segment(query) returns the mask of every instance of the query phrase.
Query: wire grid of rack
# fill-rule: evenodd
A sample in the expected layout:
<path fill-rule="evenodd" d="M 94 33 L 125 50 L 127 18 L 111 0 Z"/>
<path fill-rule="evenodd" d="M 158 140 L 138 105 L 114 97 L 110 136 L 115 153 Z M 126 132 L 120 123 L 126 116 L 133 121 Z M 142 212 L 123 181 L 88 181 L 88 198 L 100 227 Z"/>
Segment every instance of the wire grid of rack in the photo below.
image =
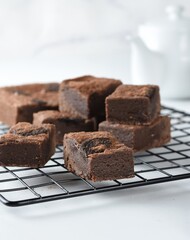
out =
<path fill-rule="evenodd" d="M 130 179 L 114 180 L 115 181 L 93 182 L 87 181 L 69 172 L 64 166 L 63 153 L 63 149 L 61 146 L 57 146 L 55 154 L 45 166 L 39 169 L 11 167 L 0 167 L 0 201 L 6 205 L 14 207 L 61 199 L 63 199 L 108 191 L 130 188 L 166 182 L 188 178 L 190 178 L 190 114 L 175 110 L 163 106 L 162 113 L 170 116 L 172 125 L 171 129 L 172 133 L 172 140 L 168 144 L 161 147 L 152 149 L 135 155 L 135 177 Z M 6 125 L 0 124 L 0 134 L 7 132 L 8 128 Z"/>

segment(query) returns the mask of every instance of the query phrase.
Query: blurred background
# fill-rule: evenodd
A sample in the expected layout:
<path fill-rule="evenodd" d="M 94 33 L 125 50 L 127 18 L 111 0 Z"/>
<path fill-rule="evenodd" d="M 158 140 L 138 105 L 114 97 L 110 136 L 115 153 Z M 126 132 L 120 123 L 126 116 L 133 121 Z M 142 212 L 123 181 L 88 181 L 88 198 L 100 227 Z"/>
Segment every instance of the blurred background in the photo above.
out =
<path fill-rule="evenodd" d="M 130 53 L 128 44 L 125 37 L 128 32 L 136 29 L 139 24 L 164 15 L 164 9 L 166 5 L 179 3 L 179 1 L 173 0 L 101 0 L 0 0 L 0 85 L 18 84 L 27 82 L 60 81 L 63 79 L 86 74 L 119 78 L 125 82 L 130 82 L 129 71 L 129 59 Z M 180 0 L 180 2 L 186 9 L 186 15 L 190 15 L 190 0 Z"/>

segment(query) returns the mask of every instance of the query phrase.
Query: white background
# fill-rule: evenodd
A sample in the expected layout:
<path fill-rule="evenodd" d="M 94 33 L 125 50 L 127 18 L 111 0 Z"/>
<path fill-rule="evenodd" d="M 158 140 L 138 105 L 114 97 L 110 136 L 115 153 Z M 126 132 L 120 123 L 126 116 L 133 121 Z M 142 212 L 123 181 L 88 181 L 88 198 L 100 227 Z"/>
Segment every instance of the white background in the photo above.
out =
<path fill-rule="evenodd" d="M 139 23 L 164 14 L 163 10 L 166 5 L 178 1 L 160 0 L 132 0 L 55 0 L 0 0 L 0 85 L 8 85 L 28 82 L 51 81 L 60 81 L 65 78 L 85 74 L 95 74 L 99 76 L 106 76 L 120 78 L 125 82 L 129 82 L 129 50 L 124 38 L 128 31 L 135 28 Z M 71 199 L 18 208 L 9 208 L 0 204 L 0 239 L 4 240 L 61 239 L 135 239 L 158 240 L 163 239 L 184 240 L 189 239 L 190 209 L 190 179 L 176 182 L 156 185 Z M 166 104 L 189 111 L 189 101 L 184 102 L 172 101 Z M 190 14 L 190 0 L 181 0 L 180 4 L 185 4 L 187 14 Z"/>
<path fill-rule="evenodd" d="M 129 48 L 125 38 L 126 33 L 131 30 L 135 30 L 139 24 L 164 15 L 164 7 L 169 4 L 179 3 L 185 6 L 186 10 L 186 15 L 190 15 L 190 4 L 189 0 L 182 0 L 178 1 L 174 0 L 112 0 L 0 0 L 0 81 L 9 84 L 15 83 L 61 80 L 65 78 L 86 74 L 94 74 L 100 76 L 108 76 L 122 79 L 125 83 L 130 81 L 129 72 Z"/>

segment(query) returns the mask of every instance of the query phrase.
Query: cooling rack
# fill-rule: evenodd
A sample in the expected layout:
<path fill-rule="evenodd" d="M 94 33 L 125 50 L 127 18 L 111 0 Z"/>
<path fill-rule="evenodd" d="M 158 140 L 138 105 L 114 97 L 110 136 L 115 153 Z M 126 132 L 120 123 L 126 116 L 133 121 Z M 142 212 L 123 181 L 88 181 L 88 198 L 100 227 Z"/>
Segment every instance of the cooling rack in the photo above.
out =
<path fill-rule="evenodd" d="M 54 155 L 44 167 L 36 169 L 27 168 L 5 167 L 0 167 L 0 201 L 6 205 L 14 207 L 68 198 L 76 197 L 108 191 L 137 187 L 183 179 L 190 178 L 190 114 L 165 107 L 163 107 L 162 114 L 171 116 L 172 125 L 171 129 L 172 133 L 172 139 L 170 143 L 161 147 L 152 149 L 135 155 L 135 177 L 131 179 L 126 179 L 94 183 L 83 179 L 71 173 L 64 167 L 63 152 L 63 148 L 58 146 Z M 8 126 L 0 123 L 0 134 L 7 132 Z"/>

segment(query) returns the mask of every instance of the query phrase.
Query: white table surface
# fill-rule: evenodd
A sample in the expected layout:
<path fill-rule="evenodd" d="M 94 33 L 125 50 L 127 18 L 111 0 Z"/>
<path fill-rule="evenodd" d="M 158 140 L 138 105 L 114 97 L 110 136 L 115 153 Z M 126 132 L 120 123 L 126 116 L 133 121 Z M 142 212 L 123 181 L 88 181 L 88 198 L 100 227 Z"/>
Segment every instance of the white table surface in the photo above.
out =
<path fill-rule="evenodd" d="M 29 240 L 38 239 L 84 239 L 89 239 L 93 240 L 102 239 L 141 239 L 152 240 L 163 239 L 184 240 L 189 239 L 190 209 L 190 179 L 173 182 L 165 183 L 149 186 L 92 195 L 70 199 L 39 204 L 16 208 L 11 208 L 0 204 L 0 240 L 17 240 L 25 239 Z M 163 101 L 164 104 L 183 110 L 190 111 L 190 101 Z"/>

